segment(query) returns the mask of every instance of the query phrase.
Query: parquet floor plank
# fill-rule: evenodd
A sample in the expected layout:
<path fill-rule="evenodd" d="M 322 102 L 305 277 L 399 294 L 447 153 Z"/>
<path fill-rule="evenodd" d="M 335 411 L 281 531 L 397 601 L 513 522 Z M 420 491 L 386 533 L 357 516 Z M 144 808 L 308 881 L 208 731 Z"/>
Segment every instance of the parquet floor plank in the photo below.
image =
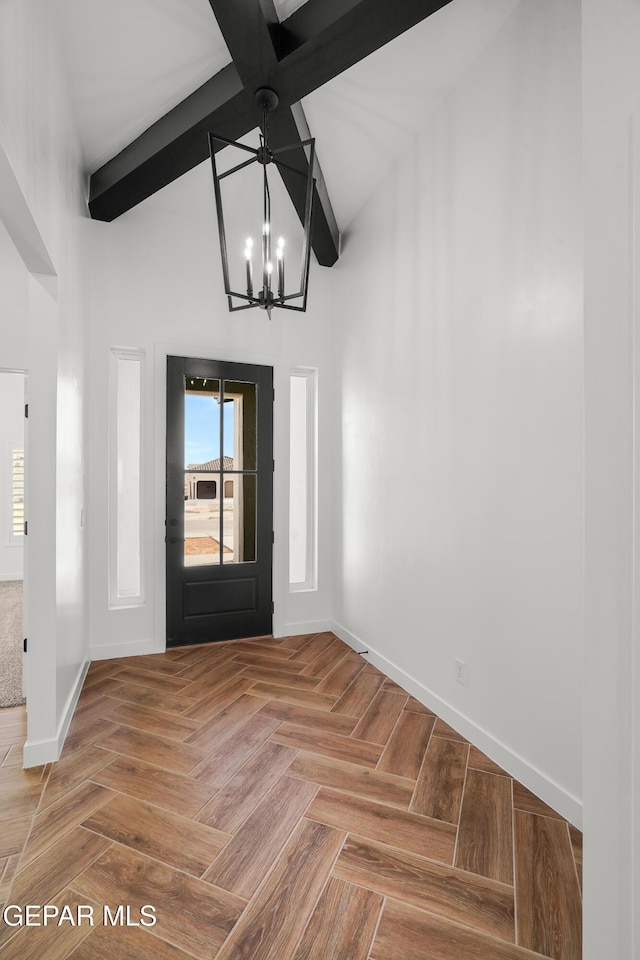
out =
<path fill-rule="evenodd" d="M 116 675 L 120 681 L 134 683 L 151 689 L 166 692 L 172 692 L 176 693 L 184 689 L 189 683 L 189 681 L 176 677 L 160 675 L 152 670 L 131 667 L 127 666 L 120 669 Z"/>
<path fill-rule="evenodd" d="M 70 756 L 87 747 L 97 745 L 108 736 L 118 730 L 119 726 L 118 724 L 99 717 L 89 723 L 82 726 L 78 729 L 71 729 L 66 739 L 61 758 L 65 759 Z"/>
<path fill-rule="evenodd" d="M 431 912 L 445 919 L 456 921 L 472 928 L 510 942 L 515 942 L 514 917 L 514 900 L 512 888 L 455 869 L 384 844 L 349 835 L 332 873 L 339 878 Z"/>
<path fill-rule="evenodd" d="M 250 665 L 244 667 L 242 675 L 256 681 L 263 681 L 286 684 L 293 683 L 297 689 L 306 690 L 311 690 L 316 689 L 322 678 L 310 676 L 304 676 L 299 673 L 292 674 L 290 671 L 284 671 L 275 666 L 262 666 Z"/>
<path fill-rule="evenodd" d="M 199 729 L 187 737 L 186 743 L 198 747 L 204 751 L 206 756 L 214 748 L 220 746 L 223 741 L 229 740 L 244 723 L 262 709 L 263 701 L 259 698 L 243 693 L 229 703 L 222 707 L 215 717 L 202 724 Z"/>
<path fill-rule="evenodd" d="M 84 827 L 107 838 L 197 877 L 203 874 L 230 839 L 230 835 L 213 828 L 137 799 L 121 795 L 117 795 L 82 822 Z"/>
<path fill-rule="evenodd" d="M 362 659 L 351 653 L 345 656 L 318 684 L 316 688 L 316 692 L 328 694 L 337 698 L 341 697 L 345 692 L 353 681 L 363 669 L 364 665 Z"/>
<path fill-rule="evenodd" d="M 8 749 L 6 754 L 2 762 L 2 766 L 5 767 L 22 766 L 23 756 L 23 747 L 13 743 Z"/>
<path fill-rule="evenodd" d="M 132 927 L 102 927 L 97 927 L 82 942 L 73 954 L 74 960 L 143 960 L 193 960 L 192 954 L 187 954 L 144 929 Z"/>
<path fill-rule="evenodd" d="M 37 776 L 25 776 L 21 769 L 14 767 L 2 767 L 0 771 L 0 822 L 18 819 L 34 814 L 44 787 Z"/>
<path fill-rule="evenodd" d="M 581 899 L 577 875 L 573 866 L 571 844 L 566 824 L 561 820 L 529 813 L 516 809 L 514 815 L 516 889 L 518 905 L 518 944 L 556 960 L 580 960 L 582 954 L 581 931 Z"/>
<path fill-rule="evenodd" d="M 409 905 L 389 898 L 385 904 L 370 956 L 372 960 L 388 960 L 392 957 L 400 957 L 404 960 L 483 960 L 541 960 L 540 955 L 472 929 L 447 921 Z"/>
<path fill-rule="evenodd" d="M 352 737 L 378 743 L 385 745 L 390 736 L 407 699 L 407 695 L 381 689 L 373 699 L 353 732 Z"/>
<path fill-rule="evenodd" d="M 172 741 L 131 727 L 121 725 L 101 741 L 102 748 L 119 754 L 145 760 L 173 772 L 187 774 L 206 757 L 205 751 L 189 743 Z"/>
<path fill-rule="evenodd" d="M 292 960 L 358 960 L 367 960 L 384 898 L 373 892 L 331 877 L 313 913 L 301 940 L 292 956 Z"/>
<path fill-rule="evenodd" d="M 425 816 L 457 824 L 459 819 L 468 753 L 468 744 L 443 738 L 432 736 L 425 755 L 423 766 L 418 777 L 410 809 Z"/>
<path fill-rule="evenodd" d="M 0 857 L 3 863 L 3 868 L 7 858 L 21 852 L 28 834 L 31 828 L 32 818 L 29 816 L 12 820 L 3 820 L 0 829 Z M 0 878 L 3 871 L 0 869 Z"/>
<path fill-rule="evenodd" d="M 268 701 L 262 708 L 260 713 L 265 716 L 299 725 L 305 725 L 318 729 L 348 736 L 353 730 L 358 721 L 356 717 L 350 716 L 336 716 L 334 713 L 294 704 L 283 701 Z"/>
<path fill-rule="evenodd" d="M 79 708 L 103 696 L 115 695 L 125 685 L 115 677 L 107 677 L 97 681 L 90 687 L 83 687 L 78 702 L 78 708 Z"/>
<path fill-rule="evenodd" d="M 302 673 L 306 675 L 311 675 L 324 678 L 330 673 L 345 655 L 348 651 L 338 640 L 328 645 L 313 659 L 307 663 L 299 664 L 303 668 Z"/>
<path fill-rule="evenodd" d="M 381 771 L 413 779 L 418 777 L 424 756 L 434 725 L 435 718 L 425 714 L 414 713 L 403 710 L 386 744 L 377 767 Z"/>
<path fill-rule="evenodd" d="M 142 760 L 125 756 L 114 758 L 111 764 L 92 774 L 93 781 L 114 790 L 142 800 L 147 801 L 171 811 L 178 810 L 185 816 L 193 817 L 216 792 L 215 788 L 189 777 L 171 772 Z"/>
<path fill-rule="evenodd" d="M 310 633 L 306 634 L 298 634 L 284 637 L 279 639 L 278 646 L 294 652 L 304 646 L 314 637 L 319 634 L 314 633 Z"/>
<path fill-rule="evenodd" d="M 452 864 L 457 829 L 452 825 L 430 819 L 380 803 L 325 788 L 321 788 L 306 813 L 307 818 L 319 821 L 362 837 L 399 847 L 403 850 L 450 865 Z"/>
<path fill-rule="evenodd" d="M 129 904 L 135 916 L 142 905 L 151 904 L 156 908 L 157 923 L 152 927 L 153 935 L 204 960 L 213 960 L 225 939 L 236 923 L 245 905 L 244 901 L 235 896 L 115 843 L 90 866 L 82 871 L 73 882 L 73 887 L 78 893 L 104 904 Z"/>
<path fill-rule="evenodd" d="M 119 662 L 122 668 L 131 668 L 140 669 L 144 671 L 166 676 L 174 676 L 183 672 L 187 666 L 169 658 L 164 654 L 152 654 L 148 655 L 141 655 L 129 657 Z"/>
<path fill-rule="evenodd" d="M 258 893 L 248 906 L 218 955 L 217 960 L 239 960 L 243 958 L 254 960 L 282 960 L 290 956 L 304 930 L 343 843 L 344 834 L 322 824 L 303 820 L 282 851 L 277 863 Z"/>
<path fill-rule="evenodd" d="M 94 925 L 60 931 L 0 925 L 0 953 L 12 960 L 112 960 L 390 960 L 579 960 L 581 834 L 446 723 L 336 637 L 326 632 L 277 639 L 266 637 L 172 649 L 162 654 L 104 661 L 90 666 L 60 762 L 32 770 L 20 769 L 27 721 L 24 706 L 0 712 L 0 908 L 4 902 L 44 903 L 63 898 L 70 903 L 128 904 L 134 923 L 143 904 L 153 904 L 158 919 L 155 927 Z"/>
<path fill-rule="evenodd" d="M 253 688 L 255 682 L 241 674 L 220 685 L 215 692 L 196 701 L 182 711 L 185 717 L 197 720 L 202 723 L 212 720 L 218 716 L 223 709 Z"/>
<path fill-rule="evenodd" d="M 582 875 L 583 853 L 583 842 L 582 833 L 575 827 L 571 824 L 568 825 L 574 859 L 579 882 L 582 889 Z"/>
<path fill-rule="evenodd" d="M 283 776 L 240 828 L 233 838 L 204 876 L 205 880 L 247 899 L 251 898 L 258 888 L 268 870 L 316 794 L 317 789 L 314 785 Z"/>
<path fill-rule="evenodd" d="M 224 740 L 218 747 L 208 754 L 206 759 L 193 770 L 191 774 L 195 778 L 206 782 L 213 786 L 222 787 L 243 765 L 259 747 L 277 731 L 279 722 L 262 716 L 254 716 L 236 729 L 232 737 Z"/>
<path fill-rule="evenodd" d="M 563 820 L 561 816 L 543 801 L 516 780 L 513 780 L 513 799 L 514 809 L 538 815 Z"/>
<path fill-rule="evenodd" d="M 233 641 L 229 644 L 229 648 L 235 653 L 254 653 L 262 655 L 269 655 L 274 661 L 283 660 L 287 660 L 291 655 L 291 650 L 283 647 L 278 644 L 270 644 L 262 643 L 257 640 L 242 640 L 238 641 Z"/>
<path fill-rule="evenodd" d="M 117 700 L 151 708 L 156 708 L 166 712 L 180 714 L 187 709 L 193 707 L 193 701 L 174 693 L 150 688 L 129 682 L 121 682 L 117 688 L 107 692 L 107 696 Z"/>
<path fill-rule="evenodd" d="M 467 772 L 461 811 L 455 864 L 458 868 L 508 884 L 513 884 L 513 836 L 511 783 L 507 778 L 469 768 Z"/>
<path fill-rule="evenodd" d="M 187 683 L 180 691 L 181 696 L 194 700 L 200 700 L 204 697 L 216 692 L 223 684 L 238 677 L 243 673 L 244 665 L 238 663 L 234 659 L 226 661 L 198 679 Z M 186 679 L 182 673 L 178 679 Z"/>
<path fill-rule="evenodd" d="M 358 797 L 375 800 L 402 809 L 408 809 L 414 786 L 414 781 L 379 772 L 358 765 L 307 753 L 301 752 L 291 765 L 288 771 L 289 776 L 296 777 L 324 786 L 353 794 Z"/>
<path fill-rule="evenodd" d="M 117 703 L 109 715 L 109 719 L 114 722 L 139 729 L 151 734 L 156 734 L 166 739 L 182 741 L 199 729 L 200 725 L 198 722 L 179 715 L 169 713 L 142 705 L 123 703 Z"/>
<path fill-rule="evenodd" d="M 470 744 L 468 763 L 468 767 L 488 773 L 499 775 L 505 777 L 509 777 L 509 774 L 505 772 L 502 768 L 474 746 Z"/>
<path fill-rule="evenodd" d="M 333 713 L 343 714 L 360 719 L 381 687 L 383 682 L 383 675 L 377 676 L 367 673 L 364 668 L 346 689 L 332 709 Z"/>
<path fill-rule="evenodd" d="M 306 664 L 310 664 L 326 649 L 330 648 L 339 649 L 340 645 L 339 640 L 336 644 L 336 639 L 331 633 L 319 633 L 310 637 L 305 644 L 300 645 L 295 651 L 290 658 L 292 662 L 296 662 L 302 667 Z M 346 653 L 348 649 L 345 645 L 344 652 Z"/>
<path fill-rule="evenodd" d="M 332 708 L 338 698 L 331 695 L 319 693 L 315 690 L 302 690 L 296 688 L 294 677 L 289 685 L 276 684 L 264 681 L 257 681 L 252 688 L 251 693 L 256 696 L 271 700 L 278 700 L 328 711 Z"/>
<path fill-rule="evenodd" d="M 404 709 L 410 712 L 419 713 L 423 713 L 431 716 L 435 716 L 432 710 L 431 710 L 412 696 L 409 696 Z"/>
<path fill-rule="evenodd" d="M 240 664 L 244 667 L 262 667 L 276 669 L 282 673 L 292 674 L 297 675 L 301 673 L 302 668 L 306 665 L 279 658 L 276 662 L 270 657 L 264 654 L 250 653 L 237 653 L 234 658 L 234 662 Z"/>
<path fill-rule="evenodd" d="M 86 780 L 69 793 L 37 814 L 21 860 L 21 869 L 34 861 L 59 840 L 80 824 L 89 815 L 109 801 L 114 795 L 112 790 Z"/>
<path fill-rule="evenodd" d="M 51 902 L 56 895 L 66 887 L 72 885 L 77 876 L 110 847 L 112 842 L 79 827 L 58 840 L 34 861 L 23 867 L 22 862 L 15 877 L 11 894 L 14 902 L 18 904 L 46 904 Z"/>
<path fill-rule="evenodd" d="M 468 743 L 468 741 L 452 727 L 440 718 L 437 716 L 434 728 L 434 736 L 445 738 L 464 743 Z"/>
<path fill-rule="evenodd" d="M 22 738 L 24 740 L 26 732 L 22 724 L 16 724 L 0 726 L 0 749 L 4 747 L 9 747 Z"/>
<path fill-rule="evenodd" d="M 247 818 L 285 772 L 297 755 L 297 751 L 274 743 L 268 742 L 259 747 L 256 751 L 230 780 L 218 790 L 209 802 L 195 816 L 196 820 L 228 833 L 236 833 Z"/>
<path fill-rule="evenodd" d="M 99 718 L 108 719 L 111 712 L 117 705 L 115 701 L 107 696 L 103 695 L 93 699 L 86 703 L 79 704 L 74 714 L 70 728 L 71 735 L 87 724 Z"/>
<path fill-rule="evenodd" d="M 272 741 L 300 750 L 315 753 L 367 767 L 375 768 L 380 756 L 382 749 L 380 745 L 359 741 L 347 736 L 325 731 L 311 726 L 307 727 L 284 722 L 278 728 L 271 736 Z"/>

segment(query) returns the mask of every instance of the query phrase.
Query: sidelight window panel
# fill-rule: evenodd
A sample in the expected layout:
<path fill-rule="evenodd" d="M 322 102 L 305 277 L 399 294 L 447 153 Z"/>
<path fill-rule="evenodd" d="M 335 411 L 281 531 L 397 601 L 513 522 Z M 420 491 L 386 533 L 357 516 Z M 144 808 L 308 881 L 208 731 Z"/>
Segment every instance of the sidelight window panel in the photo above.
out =
<path fill-rule="evenodd" d="M 291 372 L 290 379 L 290 452 L 289 475 L 289 578 L 291 591 L 316 589 L 316 544 L 317 536 L 316 463 L 317 435 L 316 402 L 317 387 L 316 371 L 311 369 L 298 369 Z"/>
<path fill-rule="evenodd" d="M 142 443 L 144 352 L 135 350 L 113 350 L 111 354 L 110 385 L 110 460 L 109 483 L 110 571 L 110 606 L 131 605 L 143 602 L 142 538 L 142 500 L 143 478 Z"/>

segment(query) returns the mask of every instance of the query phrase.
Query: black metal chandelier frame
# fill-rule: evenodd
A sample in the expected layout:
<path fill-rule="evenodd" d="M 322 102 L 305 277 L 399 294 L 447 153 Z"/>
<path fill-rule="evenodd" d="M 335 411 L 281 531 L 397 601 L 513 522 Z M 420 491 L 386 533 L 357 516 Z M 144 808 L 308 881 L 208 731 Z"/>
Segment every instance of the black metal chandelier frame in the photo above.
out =
<path fill-rule="evenodd" d="M 311 138 L 271 150 L 268 141 L 268 113 L 277 107 L 279 100 L 276 92 L 268 88 L 260 88 L 255 95 L 255 102 L 262 111 L 260 145 L 257 149 L 209 132 L 209 146 L 213 175 L 224 286 L 230 312 L 258 307 L 267 310 L 270 316 L 273 306 L 302 312 L 306 311 L 310 263 L 314 184 L 315 139 Z M 220 184 L 222 180 L 254 164 L 259 163 L 263 168 L 263 226 L 262 243 L 262 284 L 258 291 L 254 292 L 249 256 L 246 271 L 247 290 L 243 293 L 232 289 L 229 274 L 229 264 L 221 189 Z M 267 169 L 273 163 L 278 168 L 287 170 L 306 179 L 305 207 L 299 291 L 285 294 L 284 279 L 284 260 L 282 248 L 277 253 L 276 272 L 274 278 L 271 245 L 271 200 Z M 215 143 L 232 146 L 251 154 L 250 158 L 221 173 L 217 169 Z M 302 148 L 308 150 L 308 172 L 304 172 L 285 162 L 280 155 Z M 301 300 L 301 304 L 294 304 L 287 301 Z M 234 299 L 245 301 L 235 306 Z M 277 294 L 272 288 L 275 281 Z"/>

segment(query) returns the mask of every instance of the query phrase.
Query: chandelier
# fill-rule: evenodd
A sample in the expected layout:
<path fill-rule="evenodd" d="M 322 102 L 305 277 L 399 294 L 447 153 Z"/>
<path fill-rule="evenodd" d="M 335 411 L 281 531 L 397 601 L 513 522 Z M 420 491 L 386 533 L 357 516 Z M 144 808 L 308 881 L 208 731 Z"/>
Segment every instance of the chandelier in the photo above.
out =
<path fill-rule="evenodd" d="M 266 310 L 270 319 L 273 307 L 301 311 L 306 311 L 310 258 L 312 208 L 313 204 L 315 144 L 314 138 L 271 149 L 268 139 L 268 113 L 278 106 L 279 97 L 271 88 L 260 88 L 255 95 L 255 102 L 263 114 L 258 149 L 210 132 L 209 144 L 213 175 L 224 285 L 230 312 L 258 307 Z M 261 179 L 261 237 L 258 245 L 248 231 L 244 233 L 244 253 L 241 244 L 232 250 L 231 271 L 223 206 L 223 181 L 243 173 L 254 164 Z M 274 232 L 274 227 L 283 223 L 285 215 L 272 211 L 269 169 L 273 165 L 276 169 L 300 176 L 305 192 L 304 220 L 302 226 L 300 272 L 291 267 L 288 243 L 285 236 Z M 252 155 L 220 173 L 216 163 L 216 144 L 232 147 Z M 287 286 L 292 273 L 295 284 L 293 291 Z M 300 168 L 302 150 L 307 160 Z"/>

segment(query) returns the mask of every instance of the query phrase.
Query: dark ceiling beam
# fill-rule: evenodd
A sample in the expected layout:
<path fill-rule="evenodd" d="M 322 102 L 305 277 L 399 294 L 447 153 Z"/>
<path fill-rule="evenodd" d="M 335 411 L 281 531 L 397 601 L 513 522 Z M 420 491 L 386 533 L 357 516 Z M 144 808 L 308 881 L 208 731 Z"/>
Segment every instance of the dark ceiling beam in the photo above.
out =
<path fill-rule="evenodd" d="M 288 99 L 289 90 L 282 91 L 280 87 L 281 73 L 278 57 L 279 22 L 273 0 L 258 0 L 261 15 L 256 15 L 256 8 L 252 0 L 236 0 L 232 6 L 227 0 L 208 0 L 211 6 L 245 90 L 249 93 L 263 86 L 273 86 L 280 99 L 280 105 L 268 116 L 268 137 L 271 148 L 275 149 L 311 139 L 311 135 L 300 103 L 291 105 Z M 339 257 L 339 232 L 322 173 L 316 156 L 314 173 L 315 179 L 312 233 L 312 247 L 319 264 L 331 267 Z M 304 223 L 306 199 L 306 179 L 308 172 L 308 158 L 301 146 L 299 151 L 293 151 L 281 159 L 297 168 L 303 177 L 279 166 L 278 171 L 300 219 Z"/>
<path fill-rule="evenodd" d="M 220 24 L 235 62 L 231 63 L 144 132 L 91 176 L 89 208 L 93 218 L 111 221 L 203 161 L 208 156 L 207 132 L 213 132 L 236 141 L 257 127 L 258 119 L 254 99 L 255 86 L 271 85 L 277 90 L 281 105 L 270 118 L 270 139 L 274 147 L 285 145 L 282 138 L 295 129 L 299 140 L 300 130 L 295 115 L 288 110 L 308 94 L 445 5 L 451 0 L 309 0 L 282 24 L 277 24 L 272 0 L 208 0 Z M 314 230 L 314 251 L 320 263 L 333 263 L 337 256 L 337 231 L 326 192 L 321 182 L 316 190 L 320 199 Z M 323 245 L 319 236 L 332 239 Z"/>
<path fill-rule="evenodd" d="M 316 156 L 312 235 L 312 246 L 318 262 L 323 266 L 331 266 L 338 260 L 340 249 L 340 236 L 333 211 L 319 164 Z M 310 138 L 310 133 L 300 103 L 284 109 L 279 108 L 269 115 L 269 143 L 272 148 L 289 145 Z M 281 155 L 284 161 L 299 170 L 304 176 L 279 168 L 280 175 L 300 219 L 304 224 L 306 196 L 306 179 L 308 171 L 308 161 L 304 148 Z"/>
<path fill-rule="evenodd" d="M 253 94 L 258 87 L 270 86 L 278 71 L 277 47 L 279 40 L 280 26 L 273 0 L 221 0 L 208 0 L 217 21 L 232 59 L 245 88 Z"/>
<path fill-rule="evenodd" d="M 288 85 L 296 89 L 296 99 L 301 99 L 398 36 L 447 5 L 452 0 L 308 0 L 282 23 L 278 49 L 282 71 Z"/>
<path fill-rule="evenodd" d="M 208 155 L 207 132 L 212 129 L 231 139 L 238 139 L 255 126 L 255 104 L 245 91 L 234 65 L 230 64 L 156 122 L 91 176 L 89 206 L 91 218 L 110 222 L 206 159 Z"/>

